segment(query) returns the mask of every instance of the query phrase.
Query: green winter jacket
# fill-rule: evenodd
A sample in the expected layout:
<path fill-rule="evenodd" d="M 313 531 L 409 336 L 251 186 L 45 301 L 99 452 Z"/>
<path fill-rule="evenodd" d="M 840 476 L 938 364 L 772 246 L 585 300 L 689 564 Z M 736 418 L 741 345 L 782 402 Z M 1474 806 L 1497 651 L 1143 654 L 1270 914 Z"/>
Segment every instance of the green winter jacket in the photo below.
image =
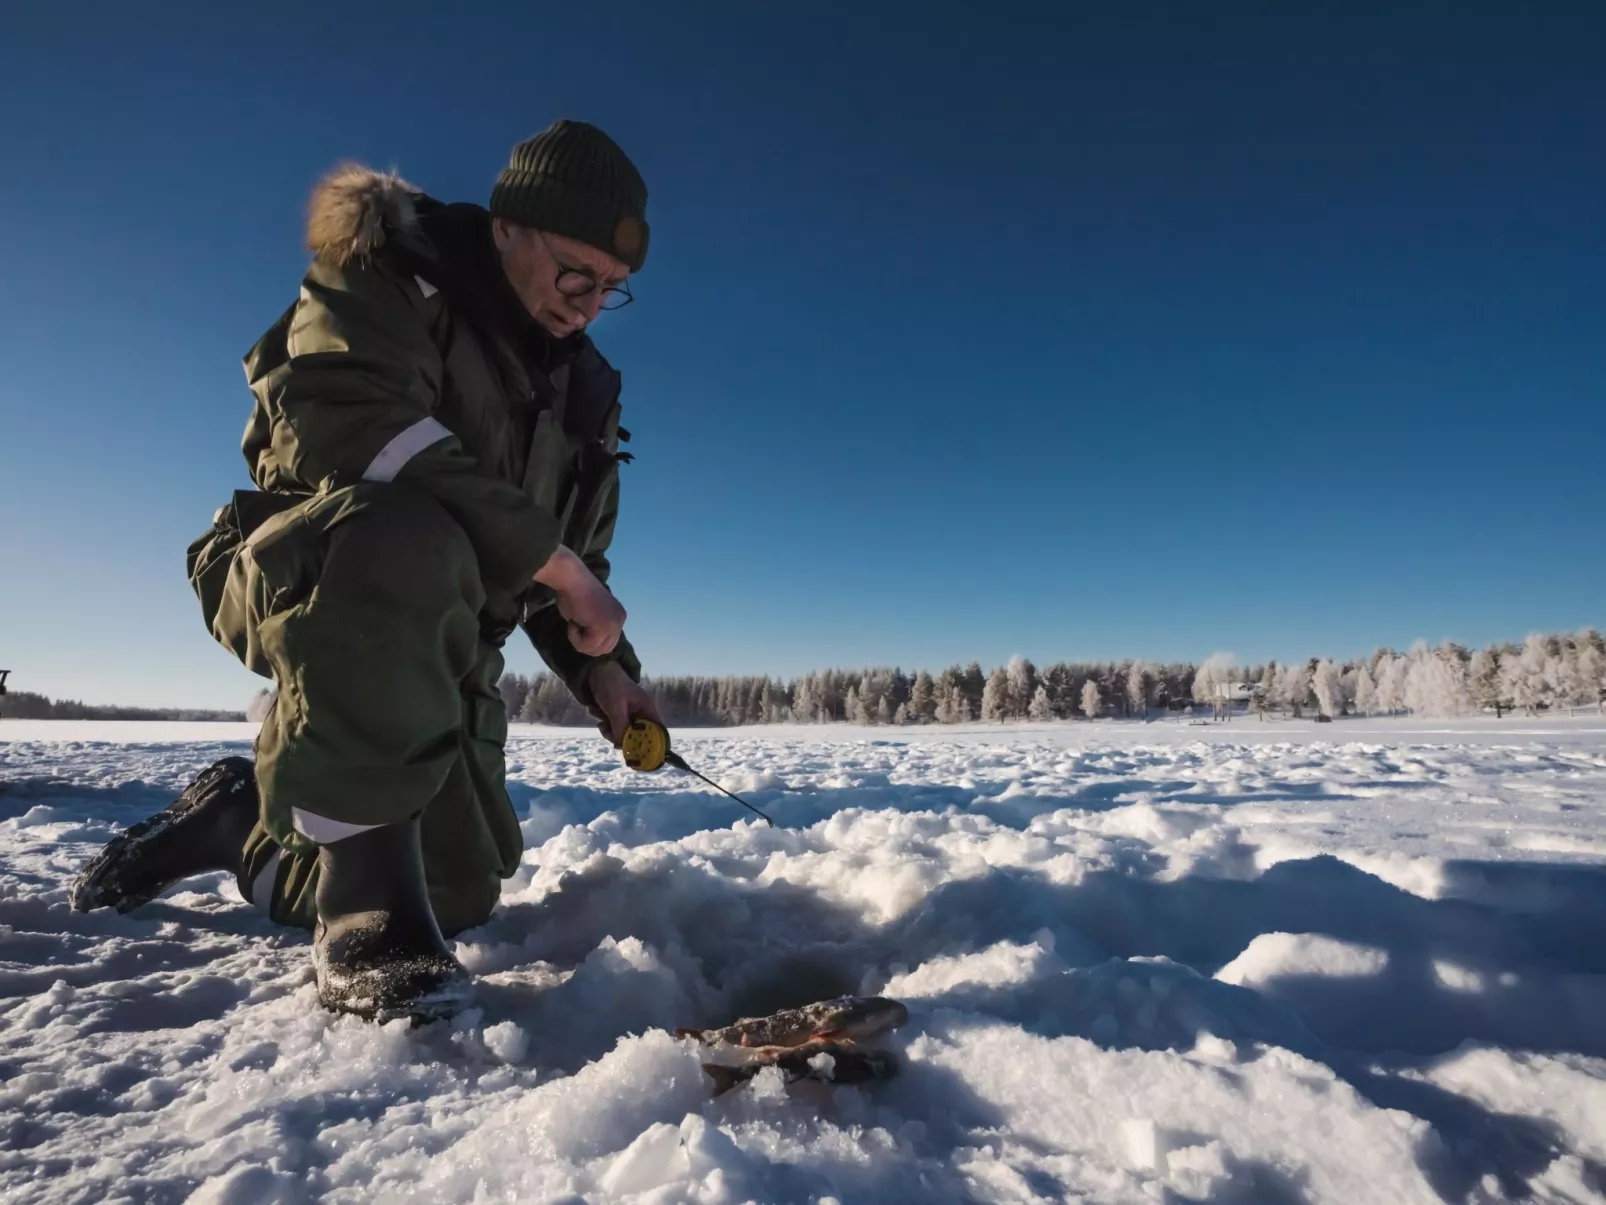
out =
<path fill-rule="evenodd" d="M 401 480 L 427 492 L 460 523 L 474 547 L 487 594 L 485 636 L 499 645 L 515 624 L 522 625 L 543 659 L 584 705 L 596 709 L 584 679 L 594 659 L 574 650 L 550 590 L 532 581 L 561 540 L 606 583 L 618 505 L 619 441 L 619 377 L 584 334 L 555 342 L 531 321 L 501 271 L 483 208 L 435 202 L 396 176 L 348 166 L 326 180 L 312 198 L 308 234 L 315 256 L 298 297 L 243 361 L 256 403 L 242 445 L 258 489 L 293 498 L 363 480 Z M 627 640 L 608 655 L 638 681 L 641 668 Z"/>

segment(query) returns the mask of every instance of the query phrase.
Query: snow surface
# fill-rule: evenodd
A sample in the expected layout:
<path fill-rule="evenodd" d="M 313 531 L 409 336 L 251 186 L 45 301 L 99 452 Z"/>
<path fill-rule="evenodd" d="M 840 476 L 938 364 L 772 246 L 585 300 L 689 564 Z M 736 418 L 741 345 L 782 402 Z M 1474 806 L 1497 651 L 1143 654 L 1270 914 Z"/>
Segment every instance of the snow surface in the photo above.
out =
<path fill-rule="evenodd" d="M 691 777 L 632 775 L 593 734 L 514 728 L 508 766 L 528 849 L 495 917 L 456 947 L 480 981 L 477 1010 L 420 1031 L 331 1018 L 314 1005 L 307 937 L 268 924 L 221 874 L 191 881 L 131 916 L 68 911 L 67 881 L 112 832 L 165 805 L 198 769 L 248 745 L 253 726 L 0 721 L 0 1193 L 5 1202 L 733 1201 L 1461 1202 L 1606 1200 L 1606 721 L 1582 717 L 1535 721 L 1019 725 L 911 730 L 796 727 L 679 734 L 688 761 L 776 816 L 772 830 Z M 904 1073 L 870 1089 L 781 1083 L 777 1072 L 713 1101 L 694 1046 L 667 1033 L 851 991 L 887 993 L 909 1004 L 911 1021 L 891 1039 Z"/>

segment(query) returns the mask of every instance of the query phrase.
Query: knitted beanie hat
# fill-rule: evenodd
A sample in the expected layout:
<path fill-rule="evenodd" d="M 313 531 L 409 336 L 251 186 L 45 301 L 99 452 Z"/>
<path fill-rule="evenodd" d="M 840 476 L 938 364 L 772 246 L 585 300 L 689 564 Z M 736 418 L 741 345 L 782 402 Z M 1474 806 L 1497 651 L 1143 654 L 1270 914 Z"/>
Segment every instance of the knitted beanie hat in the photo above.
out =
<path fill-rule="evenodd" d="M 650 232 L 645 217 L 647 191 L 643 178 L 618 145 L 600 129 L 584 122 L 561 120 L 514 148 L 508 166 L 499 175 L 491 195 L 489 210 L 493 216 L 587 243 L 623 261 L 633 272 L 641 269 L 646 257 Z"/>

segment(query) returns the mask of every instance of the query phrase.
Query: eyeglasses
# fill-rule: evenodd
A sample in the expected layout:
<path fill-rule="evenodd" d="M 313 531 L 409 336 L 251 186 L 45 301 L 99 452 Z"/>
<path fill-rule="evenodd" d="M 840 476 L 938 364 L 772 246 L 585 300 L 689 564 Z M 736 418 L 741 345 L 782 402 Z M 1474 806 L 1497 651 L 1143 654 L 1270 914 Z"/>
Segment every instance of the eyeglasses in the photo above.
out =
<path fill-rule="evenodd" d="M 626 283 L 605 286 L 589 270 L 564 264 L 542 231 L 536 231 L 559 269 L 555 278 L 556 289 L 566 298 L 576 300 L 583 298 L 600 289 L 602 298 L 599 308 L 606 311 L 619 309 L 633 302 L 633 297 Z"/>

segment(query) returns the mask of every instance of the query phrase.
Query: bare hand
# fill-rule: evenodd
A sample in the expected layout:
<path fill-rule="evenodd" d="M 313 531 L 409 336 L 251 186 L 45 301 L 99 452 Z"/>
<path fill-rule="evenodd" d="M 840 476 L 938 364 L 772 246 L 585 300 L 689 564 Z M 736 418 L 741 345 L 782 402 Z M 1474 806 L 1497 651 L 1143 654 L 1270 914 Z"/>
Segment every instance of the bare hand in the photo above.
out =
<path fill-rule="evenodd" d="M 611 739 L 616 748 L 621 745 L 623 736 L 631 721 L 640 716 L 663 722 L 653 699 L 642 687 L 630 679 L 618 662 L 604 661 L 594 665 L 589 672 L 588 685 L 600 711 L 604 714 Z"/>
<path fill-rule="evenodd" d="M 535 580 L 552 588 L 556 595 L 559 613 L 568 621 L 568 635 L 572 645 L 580 652 L 590 656 L 599 656 L 611 652 L 618 643 L 626 618 L 626 610 L 588 568 L 571 550 L 561 546 L 535 576 Z"/>

